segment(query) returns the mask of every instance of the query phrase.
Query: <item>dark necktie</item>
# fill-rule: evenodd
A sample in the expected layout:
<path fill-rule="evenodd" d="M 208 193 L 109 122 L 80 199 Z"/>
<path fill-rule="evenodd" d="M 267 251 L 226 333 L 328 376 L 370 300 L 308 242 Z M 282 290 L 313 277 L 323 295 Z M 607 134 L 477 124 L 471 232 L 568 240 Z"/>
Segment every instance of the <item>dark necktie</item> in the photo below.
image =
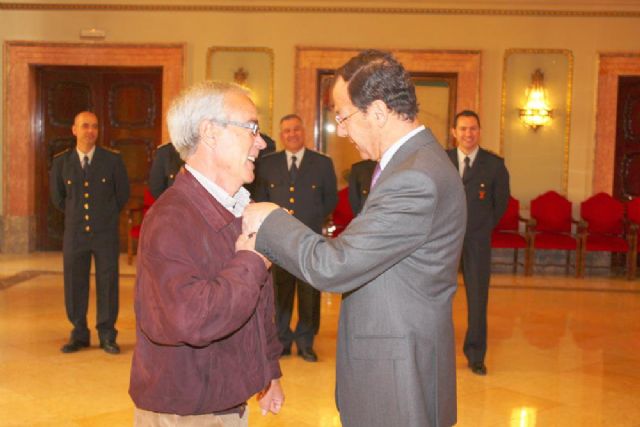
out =
<path fill-rule="evenodd" d="M 292 156 L 291 157 L 291 166 L 289 172 L 290 178 L 290 182 L 293 183 L 295 182 L 298 171 L 298 168 L 296 163 L 297 159 L 295 155 L 294 155 Z"/>
<path fill-rule="evenodd" d="M 464 159 L 465 166 L 464 167 L 462 178 L 463 182 L 465 182 L 466 183 L 468 181 L 471 170 L 470 160 L 471 160 L 467 155 Z"/>
<path fill-rule="evenodd" d="M 371 191 L 376 183 L 381 173 L 381 170 L 380 163 L 378 162 L 375 167 L 373 173 L 371 181 L 370 190 L 368 191 Z"/>
<path fill-rule="evenodd" d="M 85 178 L 88 176 L 89 158 L 87 155 L 84 155 L 83 159 L 82 164 L 83 173 Z"/>

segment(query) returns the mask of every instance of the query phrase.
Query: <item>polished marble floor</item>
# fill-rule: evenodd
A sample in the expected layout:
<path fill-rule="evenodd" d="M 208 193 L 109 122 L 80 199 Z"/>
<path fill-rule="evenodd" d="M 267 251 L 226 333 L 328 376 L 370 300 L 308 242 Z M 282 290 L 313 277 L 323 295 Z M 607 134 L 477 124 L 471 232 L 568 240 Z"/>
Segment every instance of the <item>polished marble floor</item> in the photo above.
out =
<path fill-rule="evenodd" d="M 526 277 L 501 274 L 493 276 L 489 312 L 490 337 L 487 364 L 489 373 L 485 378 L 471 374 L 460 351 L 465 325 L 465 301 L 463 289 L 456 294 L 454 310 L 458 355 L 458 427 L 607 426 L 640 427 L 640 279 L 630 282 L 617 278 L 592 278 L 580 279 L 549 275 Z M 95 346 L 76 354 L 61 354 L 58 349 L 66 340 L 69 328 L 63 308 L 61 257 L 59 253 L 36 253 L 28 256 L 0 255 L 0 426 L 33 427 L 107 427 L 132 425 L 133 406 L 127 393 L 130 363 L 134 341 L 134 320 L 132 302 L 135 268 L 126 265 L 125 257 L 121 258 L 121 305 L 118 325 L 123 353 L 117 356 L 108 355 Z M 250 426 L 278 427 L 336 427 L 341 425 L 333 401 L 336 326 L 340 297 L 323 293 L 321 328 L 315 345 L 321 361 L 313 365 L 293 355 L 282 359 L 286 402 L 281 415 L 261 417 L 254 400 L 250 402 Z M 95 317 L 93 298 L 89 319 Z"/>

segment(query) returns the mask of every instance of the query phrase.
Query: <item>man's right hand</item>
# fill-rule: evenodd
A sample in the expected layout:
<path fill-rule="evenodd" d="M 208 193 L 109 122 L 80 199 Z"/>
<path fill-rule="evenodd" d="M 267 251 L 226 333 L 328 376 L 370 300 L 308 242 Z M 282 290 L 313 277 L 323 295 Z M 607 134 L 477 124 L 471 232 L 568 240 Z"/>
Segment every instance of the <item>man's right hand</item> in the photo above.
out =
<path fill-rule="evenodd" d="M 248 234 L 242 233 L 238 238 L 235 246 L 236 252 L 243 250 L 247 250 L 255 253 L 260 256 L 268 269 L 271 265 L 271 262 L 259 252 L 255 250 L 255 246 L 256 234 L 252 233 Z"/>

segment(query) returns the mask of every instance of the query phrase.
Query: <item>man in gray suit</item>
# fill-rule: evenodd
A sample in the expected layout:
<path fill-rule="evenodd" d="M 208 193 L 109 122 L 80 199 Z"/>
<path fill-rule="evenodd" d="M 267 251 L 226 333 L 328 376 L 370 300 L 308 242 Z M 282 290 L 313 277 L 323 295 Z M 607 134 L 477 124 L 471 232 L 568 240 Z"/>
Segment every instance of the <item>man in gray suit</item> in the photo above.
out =
<path fill-rule="evenodd" d="M 466 222 L 465 196 L 460 177 L 432 133 L 417 121 L 417 105 L 414 85 L 401 64 L 390 54 L 378 51 L 366 51 L 353 58 L 336 72 L 333 94 L 339 136 L 350 138 L 363 158 L 379 161 L 369 195 L 361 212 L 336 239 L 328 239 L 315 233 L 273 204 L 257 203 L 245 210 L 242 239 L 255 240 L 255 249 L 320 290 L 344 293 L 339 324 L 337 359 L 336 396 L 343 427 L 446 427 L 456 424 L 456 389 L 454 332 L 452 318 L 452 301 L 457 285 L 457 270 Z"/>

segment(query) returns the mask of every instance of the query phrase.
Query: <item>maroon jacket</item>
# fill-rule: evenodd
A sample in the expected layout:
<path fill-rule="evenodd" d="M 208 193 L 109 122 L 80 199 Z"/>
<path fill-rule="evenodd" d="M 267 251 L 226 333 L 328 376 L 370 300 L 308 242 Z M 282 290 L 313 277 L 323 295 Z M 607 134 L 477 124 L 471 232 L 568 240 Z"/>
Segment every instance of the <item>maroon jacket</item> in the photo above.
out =
<path fill-rule="evenodd" d="M 188 171 L 182 171 L 172 186 L 154 204 L 145 216 L 139 241 L 135 305 L 137 340 L 133 356 L 129 393 L 138 408 L 157 412 L 190 415 L 220 412 L 241 404 L 281 375 L 278 359 L 281 351 L 274 322 L 273 284 L 269 273 L 260 257 L 251 251 L 235 251 L 235 242 L 241 231 L 241 219 L 236 218 L 213 198 Z"/>

